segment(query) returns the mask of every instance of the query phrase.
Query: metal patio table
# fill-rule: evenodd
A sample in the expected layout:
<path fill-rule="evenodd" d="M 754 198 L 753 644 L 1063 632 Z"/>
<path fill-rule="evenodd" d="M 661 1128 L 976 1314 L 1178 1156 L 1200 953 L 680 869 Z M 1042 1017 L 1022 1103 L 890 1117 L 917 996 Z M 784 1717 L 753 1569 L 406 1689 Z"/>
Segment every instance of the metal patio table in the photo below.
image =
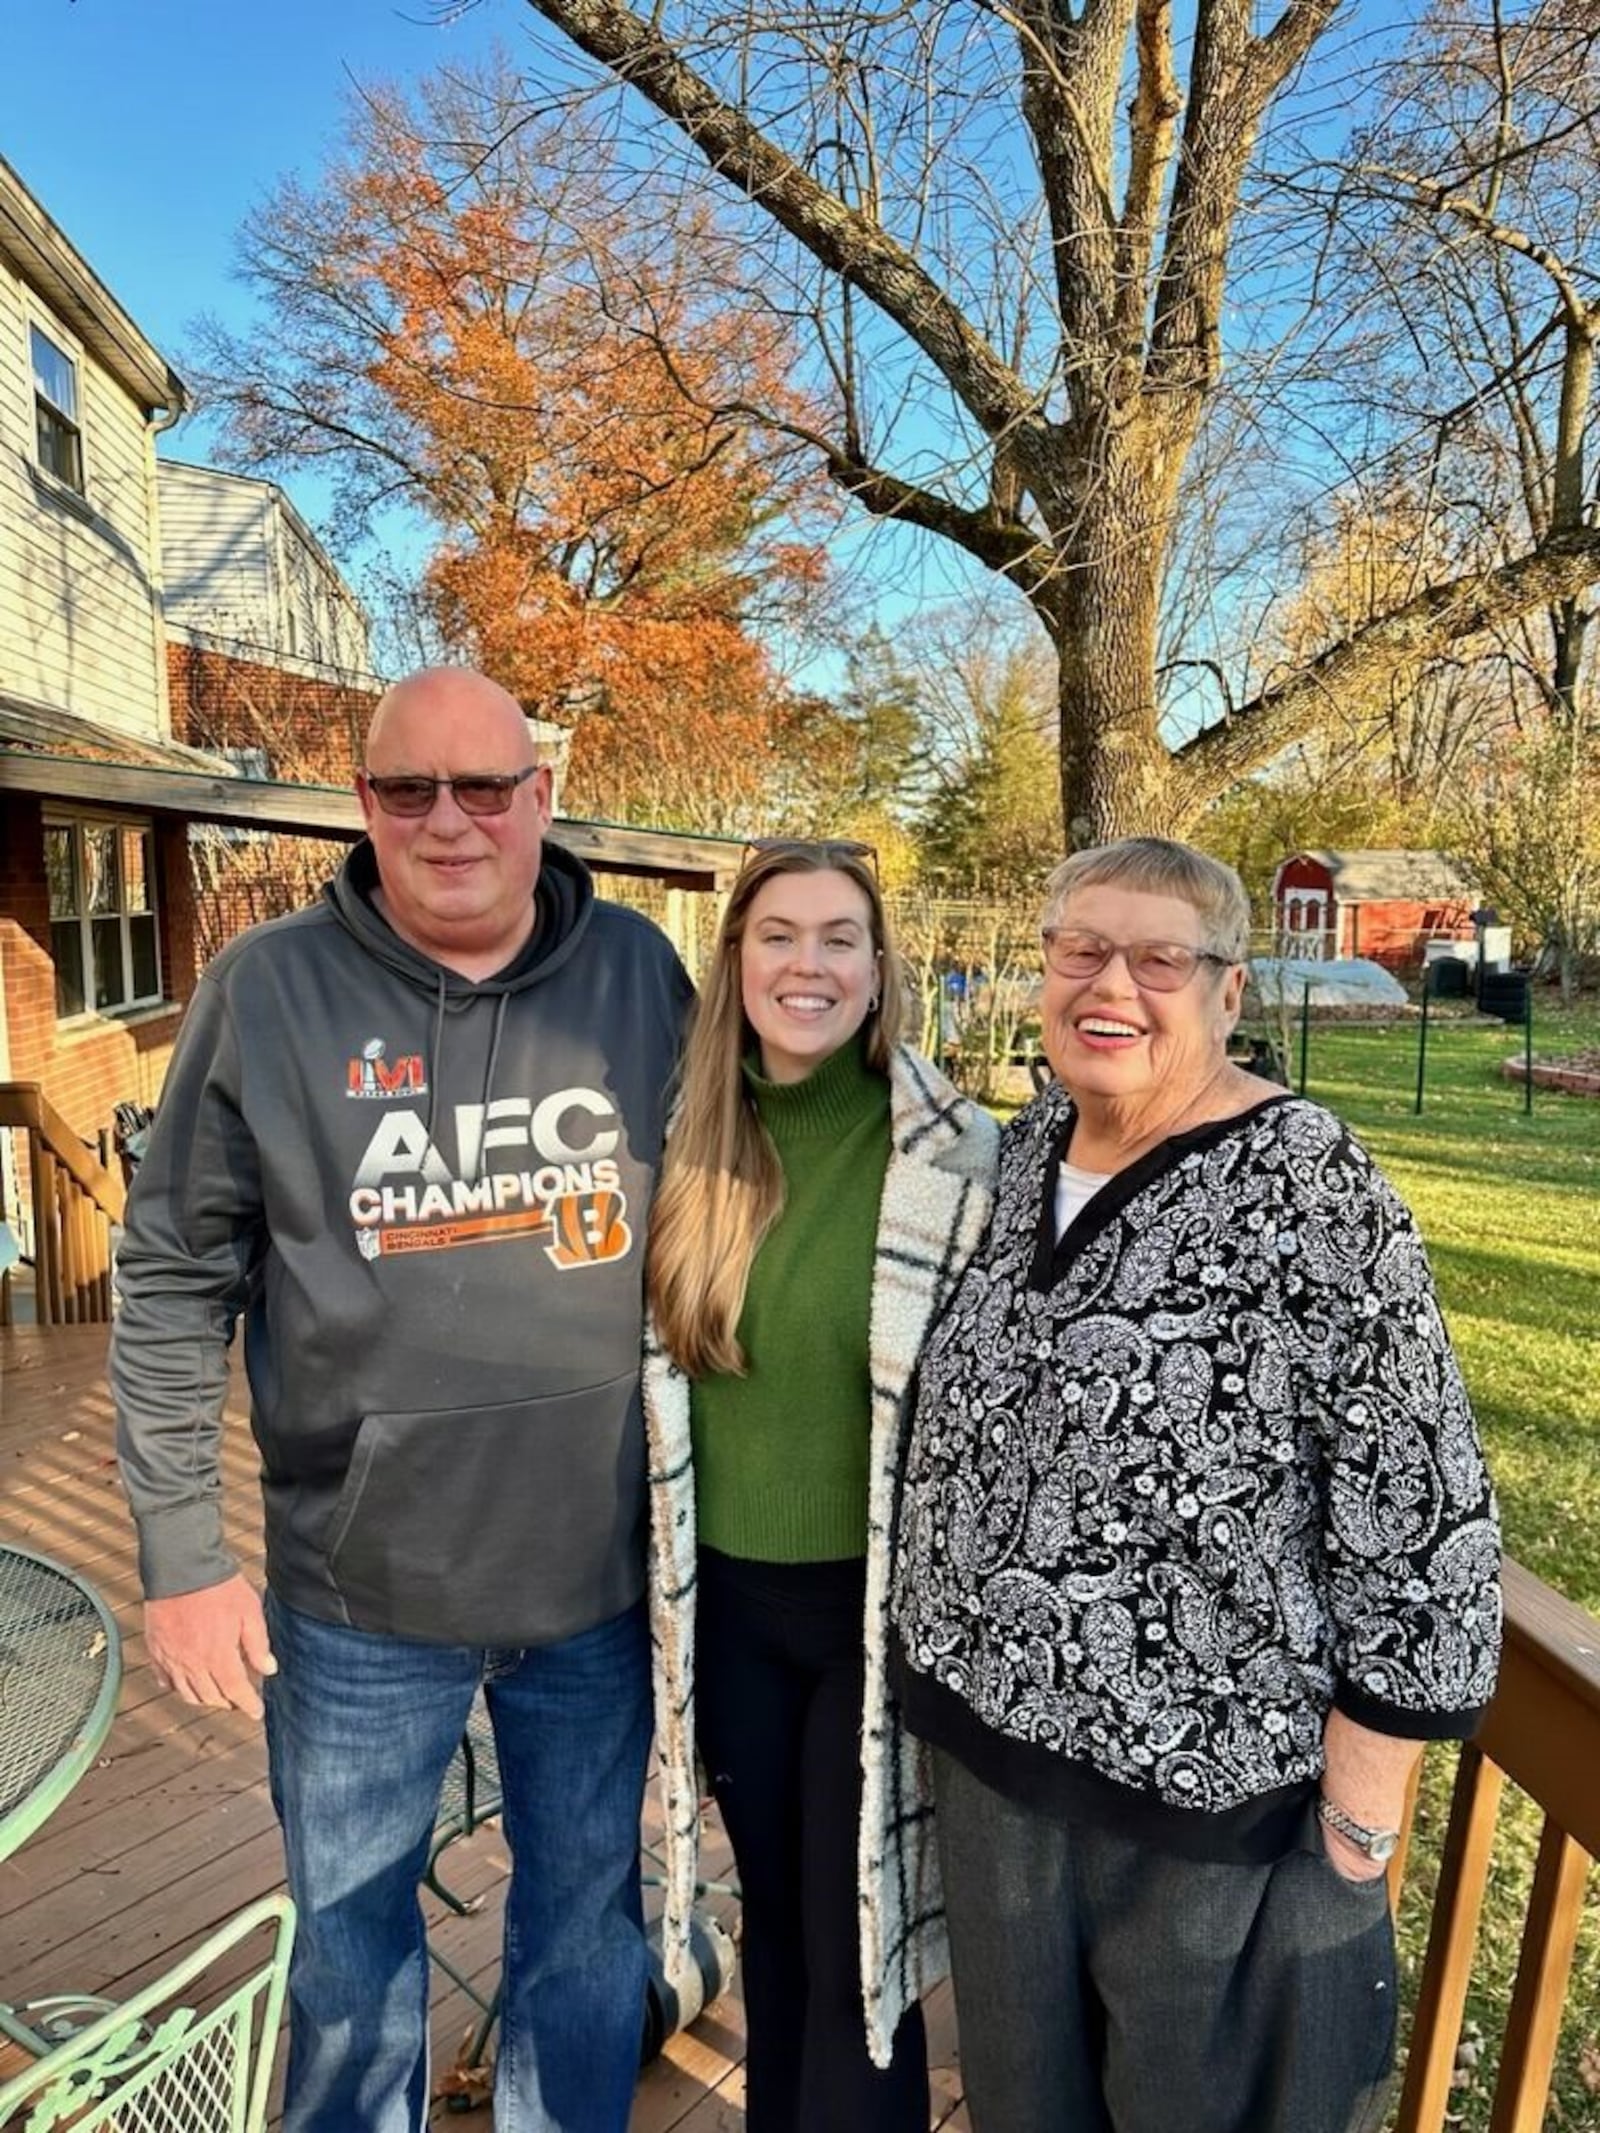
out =
<path fill-rule="evenodd" d="M 77 1574 L 51 1559 L 0 1540 L 0 1860 L 8 1856 L 56 1810 L 92 1764 L 110 1726 L 121 1676 L 120 1642 L 115 1623 L 100 1596 Z M 34 2026 L 38 2017 L 68 2004 L 83 2012 L 104 2004 L 80 1999 L 14 2010 L 0 2002 L 0 2032 L 35 2054 L 51 2048 L 50 2031 Z"/>
<path fill-rule="evenodd" d="M 87 1995 L 60 1996 L 13 2008 L 0 2003 L 0 2033 L 25 2049 L 31 2062 L 0 2084 L 0 2126 L 61 2127 L 119 2133 L 132 2126 L 186 2129 L 186 2133 L 261 2133 L 267 2113 L 295 1919 L 288 1897 L 275 1893 L 248 1907 L 170 1969 L 122 2004 Z M 121 1674 L 120 1638 L 105 1604 L 86 1581 L 59 1563 L 0 1541 L 0 1859 L 42 1825 L 90 1767 L 111 1723 Z"/>
<path fill-rule="evenodd" d="M 53 1560 L 0 1541 L 0 1860 L 7 1856 L 61 1804 L 90 1766 L 109 1728 L 121 1680 L 120 1642 L 115 1623 L 100 1596 L 78 1575 Z"/>

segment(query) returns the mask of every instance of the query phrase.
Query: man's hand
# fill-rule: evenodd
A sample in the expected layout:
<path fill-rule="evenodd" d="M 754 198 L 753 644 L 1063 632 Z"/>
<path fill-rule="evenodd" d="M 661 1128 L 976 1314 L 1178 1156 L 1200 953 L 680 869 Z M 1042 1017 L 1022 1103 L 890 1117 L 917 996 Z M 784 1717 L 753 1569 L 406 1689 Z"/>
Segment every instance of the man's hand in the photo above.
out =
<path fill-rule="evenodd" d="M 235 1708 L 258 1720 L 264 1712 L 257 1679 L 276 1672 L 260 1598 L 242 1574 L 236 1574 L 224 1582 L 187 1593 L 146 1601 L 144 1613 L 145 1634 L 152 1667 L 162 1687 L 175 1691 L 184 1702 L 207 1708 Z"/>

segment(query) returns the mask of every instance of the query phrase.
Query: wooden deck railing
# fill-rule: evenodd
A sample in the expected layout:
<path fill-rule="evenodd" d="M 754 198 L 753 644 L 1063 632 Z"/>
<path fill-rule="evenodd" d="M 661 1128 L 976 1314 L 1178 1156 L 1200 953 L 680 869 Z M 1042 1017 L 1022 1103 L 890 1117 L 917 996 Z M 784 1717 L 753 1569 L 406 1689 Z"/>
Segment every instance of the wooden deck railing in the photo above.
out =
<path fill-rule="evenodd" d="M 1538 2133 L 1545 2122 L 1556 2050 L 1590 1862 L 1600 1850 L 1600 1623 L 1509 1559 L 1503 1567 L 1508 1628 L 1499 1690 L 1477 1738 L 1461 1750 L 1395 2133 L 1442 2133 L 1494 1843 L 1497 1809 L 1507 1779 L 1543 1810 L 1544 1820 L 1492 2108 L 1491 2133 Z"/>
<path fill-rule="evenodd" d="M 111 1315 L 111 1227 L 122 1219 L 124 1195 L 121 1179 L 99 1162 L 33 1083 L 0 1084 L 0 1129 L 19 1128 L 27 1134 L 36 1318 L 41 1325 L 107 1322 Z"/>

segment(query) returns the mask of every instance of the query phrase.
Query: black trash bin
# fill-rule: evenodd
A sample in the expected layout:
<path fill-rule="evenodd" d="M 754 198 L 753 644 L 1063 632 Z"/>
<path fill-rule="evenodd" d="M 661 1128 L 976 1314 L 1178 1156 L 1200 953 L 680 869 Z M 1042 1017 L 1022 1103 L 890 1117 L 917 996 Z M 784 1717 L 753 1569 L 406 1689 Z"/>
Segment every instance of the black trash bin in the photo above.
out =
<path fill-rule="evenodd" d="M 1478 1001 L 1480 1012 L 1497 1017 L 1510 1026 L 1524 1027 L 1529 1019 L 1531 991 L 1531 974 L 1524 970 L 1485 971 L 1480 974 Z"/>

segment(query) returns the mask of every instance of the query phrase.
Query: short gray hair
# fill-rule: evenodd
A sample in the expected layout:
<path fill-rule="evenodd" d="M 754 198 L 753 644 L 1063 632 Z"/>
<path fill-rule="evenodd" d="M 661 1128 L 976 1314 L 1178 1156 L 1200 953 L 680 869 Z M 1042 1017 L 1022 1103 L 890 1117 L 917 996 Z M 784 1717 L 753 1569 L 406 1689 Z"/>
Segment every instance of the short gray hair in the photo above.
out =
<path fill-rule="evenodd" d="M 1204 947 L 1232 962 L 1242 962 L 1248 953 L 1252 916 L 1248 895 L 1233 868 L 1180 841 L 1156 837 L 1132 837 L 1075 852 L 1054 869 L 1047 883 L 1043 922 L 1046 929 L 1059 923 L 1063 909 L 1074 892 L 1087 887 L 1113 883 L 1134 891 L 1175 897 L 1193 906 L 1203 921 Z"/>

